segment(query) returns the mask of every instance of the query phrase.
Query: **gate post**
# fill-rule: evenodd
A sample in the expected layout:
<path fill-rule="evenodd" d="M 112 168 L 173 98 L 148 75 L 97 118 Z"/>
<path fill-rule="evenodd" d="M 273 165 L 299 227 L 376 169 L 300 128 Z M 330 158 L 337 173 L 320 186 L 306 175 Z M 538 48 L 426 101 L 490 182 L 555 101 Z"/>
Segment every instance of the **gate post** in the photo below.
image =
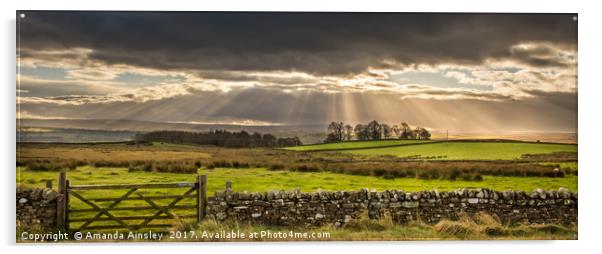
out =
<path fill-rule="evenodd" d="M 69 227 L 69 206 L 70 202 L 69 191 L 70 182 L 66 177 L 65 186 L 65 190 L 64 203 L 65 201 L 64 209 L 65 225 L 64 227 L 67 232 L 69 232 L 70 228 Z"/>
<path fill-rule="evenodd" d="M 67 182 L 66 171 L 62 170 L 59 175 L 58 180 L 58 184 L 57 207 L 57 226 L 59 230 L 66 230 L 66 208 L 67 190 L 66 192 Z"/>
<path fill-rule="evenodd" d="M 200 222 L 205 218 L 207 211 L 206 212 L 207 206 L 206 183 L 207 179 L 206 180 L 206 175 L 198 175 L 197 178 L 197 222 Z"/>

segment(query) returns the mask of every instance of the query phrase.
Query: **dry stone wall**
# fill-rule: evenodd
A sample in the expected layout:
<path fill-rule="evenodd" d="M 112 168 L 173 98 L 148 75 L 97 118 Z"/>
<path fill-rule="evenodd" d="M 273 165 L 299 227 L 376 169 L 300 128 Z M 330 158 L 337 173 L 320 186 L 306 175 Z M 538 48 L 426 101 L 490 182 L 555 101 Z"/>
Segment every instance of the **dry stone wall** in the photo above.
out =
<path fill-rule="evenodd" d="M 419 219 L 428 223 L 435 223 L 443 219 L 457 219 L 461 213 L 473 214 L 479 212 L 486 212 L 499 217 L 502 222 L 511 224 L 516 223 L 534 223 L 577 224 L 577 194 L 562 188 L 557 191 L 539 189 L 530 193 L 519 191 L 496 191 L 488 189 L 465 189 L 443 192 L 435 191 L 407 192 L 396 190 L 390 190 L 378 192 L 365 189 L 357 191 L 324 191 L 308 193 L 298 191 L 274 191 L 259 193 L 235 192 L 228 190 L 216 193 L 214 197 L 209 198 L 207 215 L 219 221 L 233 220 L 272 225 L 293 225 L 316 226 L 330 223 L 339 226 L 358 218 L 366 213 L 373 219 L 388 215 L 394 222 L 403 223 Z"/>
<path fill-rule="evenodd" d="M 33 189 L 27 188 L 17 188 L 16 195 L 16 212 L 17 226 L 30 227 L 56 228 L 57 217 L 56 213 L 57 209 L 57 192 L 48 188 L 43 189 L 37 188 Z"/>
<path fill-rule="evenodd" d="M 561 188 L 557 190 L 537 190 L 530 193 L 519 191 L 496 191 L 488 189 L 464 189 L 453 191 L 439 192 L 435 190 L 415 192 L 406 192 L 398 190 L 390 190 L 378 192 L 365 189 L 357 191 L 321 191 L 308 193 L 297 191 L 273 191 L 256 193 L 225 191 L 221 191 L 208 198 L 207 216 L 220 221 L 236 220 L 236 221 L 270 225 L 283 225 L 317 226 L 328 224 L 339 226 L 357 219 L 367 214 L 372 220 L 388 215 L 395 223 L 405 223 L 415 220 L 421 220 L 428 223 L 435 223 L 443 219 L 458 219 L 461 213 L 474 214 L 478 212 L 485 212 L 498 216 L 503 223 L 577 224 L 578 198 L 577 194 Z M 17 225 L 29 227 L 36 226 L 56 228 L 57 192 L 51 189 L 38 189 L 18 188 L 16 197 Z"/>

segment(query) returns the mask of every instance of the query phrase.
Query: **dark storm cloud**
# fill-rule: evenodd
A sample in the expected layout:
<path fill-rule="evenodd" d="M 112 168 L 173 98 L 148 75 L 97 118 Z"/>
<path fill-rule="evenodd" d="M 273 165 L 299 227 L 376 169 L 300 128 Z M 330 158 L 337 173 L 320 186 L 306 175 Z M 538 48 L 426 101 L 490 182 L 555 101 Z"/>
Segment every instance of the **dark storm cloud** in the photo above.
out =
<path fill-rule="evenodd" d="M 526 47 L 515 47 L 511 48 L 510 53 L 511 58 L 523 63 L 533 66 L 538 67 L 568 67 L 574 65 L 573 61 L 574 59 L 566 57 L 563 58 L 560 52 L 554 48 L 548 45 L 541 45 Z"/>
<path fill-rule="evenodd" d="M 27 12 L 27 18 L 20 20 L 20 46 L 25 49 L 36 50 L 74 48 L 79 47 L 93 49 L 90 57 L 112 63 L 122 63 L 159 69 L 198 70 L 234 70 L 249 71 L 294 70 L 322 74 L 345 74 L 362 72 L 371 66 L 386 67 L 387 64 L 446 63 L 477 64 L 490 57 L 515 57 L 525 63 L 537 66 L 558 66 L 559 63 L 550 58 L 533 57 L 535 52 L 511 51 L 511 46 L 525 42 L 545 42 L 560 47 L 575 48 L 577 26 L 572 15 L 538 14 L 360 14 L 338 13 L 189 13 L 125 12 Z"/>

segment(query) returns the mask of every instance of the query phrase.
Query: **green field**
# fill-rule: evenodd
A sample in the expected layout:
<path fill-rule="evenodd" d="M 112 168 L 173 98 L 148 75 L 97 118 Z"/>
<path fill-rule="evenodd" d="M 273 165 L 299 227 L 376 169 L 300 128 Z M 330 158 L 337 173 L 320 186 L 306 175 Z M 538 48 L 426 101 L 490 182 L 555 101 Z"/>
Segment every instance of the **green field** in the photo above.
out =
<path fill-rule="evenodd" d="M 441 156 L 442 159 L 455 160 L 508 160 L 520 158 L 524 154 L 539 154 L 565 151 L 568 152 L 577 152 L 577 145 L 565 144 L 546 144 L 518 142 L 448 142 L 444 143 L 438 143 L 381 148 L 377 148 L 343 151 L 340 152 L 370 156 L 391 155 L 401 157 L 410 157 L 414 156 L 425 157 L 437 157 Z"/>
<path fill-rule="evenodd" d="M 396 139 L 394 140 L 389 140 L 367 141 L 351 141 L 335 143 L 318 144 L 314 145 L 307 145 L 294 147 L 290 147 L 284 148 L 288 150 L 299 151 L 314 151 L 335 150 L 348 149 L 371 148 L 387 146 L 406 145 L 433 142 L 429 140 L 400 140 Z"/>
<path fill-rule="evenodd" d="M 483 181 L 439 180 L 427 180 L 412 178 L 385 179 L 380 177 L 352 175 L 327 172 L 316 172 L 308 173 L 304 172 L 272 171 L 260 168 L 256 169 L 230 169 L 220 168 L 211 170 L 201 169 L 199 173 L 208 175 L 208 183 L 207 188 L 210 193 L 224 189 L 225 181 L 232 180 L 234 191 L 253 191 L 286 190 L 298 188 L 303 191 L 328 190 L 357 190 L 364 188 L 380 190 L 397 189 L 408 191 L 418 191 L 427 189 L 450 190 L 465 188 L 490 188 L 500 190 L 505 190 L 509 189 L 531 191 L 537 188 L 554 189 L 564 187 L 577 191 L 577 177 L 571 175 L 559 178 L 541 177 L 516 177 L 484 176 Z M 195 175 L 183 174 L 146 172 L 129 172 L 124 168 L 95 168 L 86 166 L 67 173 L 72 185 L 93 184 L 126 184 L 141 183 L 190 182 L 195 180 Z M 44 180 L 52 180 L 56 183 L 58 172 L 32 172 L 18 167 L 17 183 L 25 186 L 36 187 L 44 187 Z"/>
<path fill-rule="evenodd" d="M 546 153 L 558 151 L 577 151 L 577 145 L 569 145 L 510 142 L 460 142 L 419 144 L 415 141 L 388 140 L 384 141 L 351 142 L 297 147 L 312 151 L 334 149 L 342 149 L 341 153 L 335 152 L 302 153 L 278 149 L 232 149 L 158 143 L 148 146 L 130 146 L 122 144 L 105 144 L 99 145 L 81 144 L 29 144 L 19 145 L 16 158 L 22 161 L 44 159 L 61 161 L 86 160 L 89 164 L 68 171 L 67 175 L 71 185 L 133 184 L 177 182 L 194 182 L 197 174 L 134 171 L 129 173 L 128 168 L 117 166 L 93 166 L 95 161 L 117 162 L 140 160 L 160 163 L 171 160 L 196 160 L 204 166 L 198 169 L 198 173 L 207 175 L 208 196 L 225 189 L 225 182 L 232 181 L 234 191 L 263 192 L 273 190 L 285 190 L 298 189 L 305 192 L 320 190 L 357 190 L 361 189 L 418 191 L 432 189 L 443 191 L 465 188 L 489 188 L 497 190 L 522 190 L 528 192 L 538 188 L 553 190 L 564 187 L 577 192 L 577 175 L 568 174 L 563 177 L 503 176 L 482 175 L 482 181 L 467 180 L 422 179 L 411 177 L 401 177 L 386 180 L 383 176 L 373 176 L 371 171 L 366 175 L 330 172 L 328 167 L 319 172 L 306 172 L 283 170 L 272 171 L 260 166 L 248 168 L 224 168 L 206 169 L 214 160 L 222 160 L 257 163 L 304 163 L 308 161 L 340 160 L 360 154 L 367 155 L 356 157 L 370 160 L 370 156 L 388 154 L 404 157 L 413 155 L 430 156 L 448 156 L 444 159 L 512 159 L 526 153 Z M 436 225 L 416 225 L 412 226 L 375 222 L 366 219 L 355 228 L 324 228 L 333 234 L 331 240 L 361 240 L 466 239 L 572 239 L 576 231 L 572 228 L 561 234 L 533 229 L 516 229 L 522 235 L 489 236 L 478 230 L 470 236 L 461 236 L 439 232 Z M 45 180 L 52 180 L 55 190 L 58 176 L 56 171 L 31 170 L 24 166 L 17 166 L 17 185 L 27 187 L 45 187 Z M 120 197 L 128 190 L 82 190 L 77 192 L 88 198 Z M 145 196 L 184 194 L 186 188 L 171 189 L 142 189 L 135 191 Z M 115 216 L 149 216 L 155 214 L 154 210 L 142 211 L 120 210 L 110 212 Z M 88 205 L 72 197 L 70 201 L 71 209 L 90 209 Z M 70 219 L 81 219 L 94 216 L 95 212 L 69 213 Z M 118 206 L 149 206 L 143 200 L 127 200 Z M 535 163 L 560 165 L 564 167 L 577 168 L 577 162 L 556 163 L 543 160 Z M 195 214 L 195 209 L 177 210 L 178 216 Z M 171 220 L 159 219 L 151 223 L 180 225 Z M 189 197 L 177 205 L 194 205 L 195 199 Z M 156 205 L 165 206 L 172 200 L 155 200 Z M 95 222 L 93 226 L 112 225 L 110 221 Z M 377 158 L 388 163 L 399 163 L 387 158 Z M 112 202 L 97 202 L 102 207 L 107 207 Z M 76 228 L 84 222 L 75 222 L 69 225 Z M 205 222 L 200 228 L 204 228 L 213 222 Z M 449 161 L 436 163 L 467 163 Z M 422 164 L 436 162 L 418 162 Z M 130 221 L 137 224 L 142 221 Z M 216 228 L 223 227 L 215 223 Z M 280 228 L 269 228 L 276 231 Z M 226 225 L 223 229 L 231 228 Z"/>

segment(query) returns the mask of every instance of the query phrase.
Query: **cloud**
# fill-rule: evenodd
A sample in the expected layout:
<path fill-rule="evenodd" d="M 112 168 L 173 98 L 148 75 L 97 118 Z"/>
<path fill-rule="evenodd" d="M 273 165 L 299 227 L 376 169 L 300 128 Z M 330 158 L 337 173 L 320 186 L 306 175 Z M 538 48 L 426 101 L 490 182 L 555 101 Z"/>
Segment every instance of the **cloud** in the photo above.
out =
<path fill-rule="evenodd" d="M 17 85 L 17 89 L 27 91 L 26 96 L 39 97 L 58 96 L 71 94 L 82 95 L 102 95 L 110 93 L 118 93 L 128 89 L 123 87 L 122 87 L 116 82 L 105 81 L 101 82 L 97 81 L 73 80 L 51 80 L 36 78 L 20 74 Z"/>
<path fill-rule="evenodd" d="M 510 48 L 510 59 L 535 67 L 570 67 L 576 65 L 576 57 L 573 52 L 562 50 L 548 44 L 537 44 L 530 43 L 524 44 L 515 45 Z"/>
<path fill-rule="evenodd" d="M 481 129 L 510 128 L 515 125 L 517 129 L 540 128 L 572 129 L 576 123 L 577 64 L 576 25 L 571 14 L 512 14 L 274 13 L 226 13 L 106 12 L 54 12 L 32 11 L 20 23 L 18 55 L 20 66 L 29 70 L 19 75 L 17 102 L 23 112 L 20 116 L 49 116 L 92 119 L 134 119 L 152 121 L 213 123 L 321 123 L 337 119 L 360 122 L 375 119 L 391 122 L 404 120 L 435 128 Z"/>
<path fill-rule="evenodd" d="M 157 100 L 148 100 L 143 102 L 125 101 L 97 104 L 61 104 L 42 102 L 38 104 L 26 103 L 20 105 L 21 110 L 36 115 L 67 117 L 77 119 L 123 119 L 159 122 L 239 123 L 247 122 L 279 124 L 325 124 L 333 120 L 339 120 L 351 123 L 366 122 L 373 119 L 392 124 L 404 121 L 440 130 L 487 131 L 548 130 L 576 131 L 577 99 L 575 93 L 550 93 L 540 92 L 535 96 L 527 97 L 517 100 L 473 100 L 469 92 L 463 99 L 445 100 L 411 97 L 400 99 L 399 95 L 367 93 L 346 93 L 328 94 L 317 92 L 289 93 L 272 89 L 256 88 L 249 88 L 226 93 L 218 91 L 208 91 Z M 427 93 L 435 97 L 438 91 L 423 87 L 414 87 L 423 91 L 417 94 Z"/>
<path fill-rule="evenodd" d="M 495 92 L 475 90 L 471 89 L 458 88 L 446 89 L 429 86 L 413 84 L 414 85 L 403 85 L 404 90 L 400 93 L 402 99 L 413 98 L 443 100 L 476 100 L 495 101 L 512 100 L 517 97 L 512 95 Z"/>
<path fill-rule="evenodd" d="M 112 80 L 116 78 L 117 74 L 111 72 L 106 70 L 92 70 L 81 69 L 77 70 L 68 70 L 66 78 L 75 79 L 96 80 Z"/>
<path fill-rule="evenodd" d="M 112 64 L 123 64 L 163 70 L 223 70 L 246 71 L 296 71 L 324 75 L 343 75 L 368 71 L 369 67 L 385 68 L 393 64 L 440 64 L 445 63 L 478 64 L 490 58 L 514 57 L 534 66 L 558 64 L 533 55 L 542 49 L 526 51 L 519 49 L 509 50 L 514 44 L 546 42 L 564 48 L 575 49 L 577 26 L 572 14 L 486 14 L 330 13 L 222 13 L 200 12 L 196 13 L 140 12 L 30 12 L 27 19 L 20 19 L 20 49 L 37 50 L 81 48 L 88 49 L 90 58 Z"/>

